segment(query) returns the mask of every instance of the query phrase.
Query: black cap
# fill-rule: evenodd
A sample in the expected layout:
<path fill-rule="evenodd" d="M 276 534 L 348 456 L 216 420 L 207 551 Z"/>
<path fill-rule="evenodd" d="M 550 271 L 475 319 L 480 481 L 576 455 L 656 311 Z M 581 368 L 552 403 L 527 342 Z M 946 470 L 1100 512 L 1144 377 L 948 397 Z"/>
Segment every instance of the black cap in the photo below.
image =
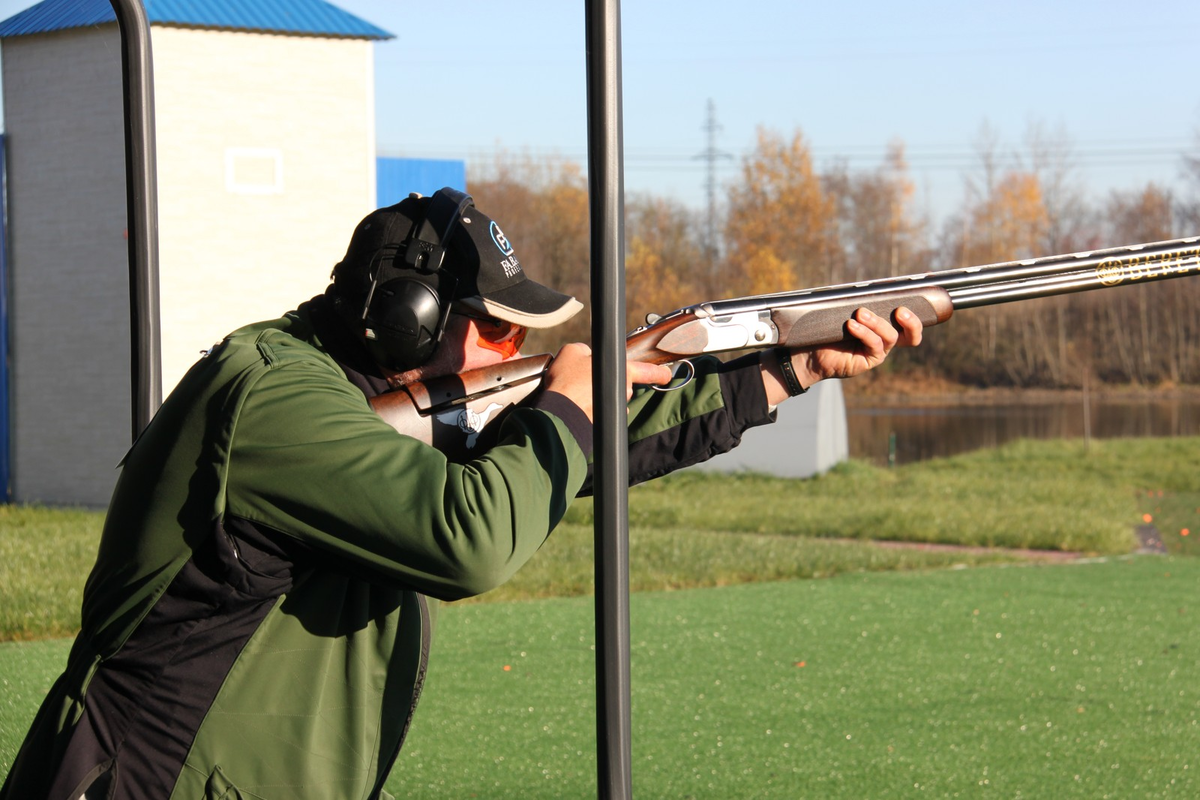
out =
<path fill-rule="evenodd" d="M 471 205 L 466 205 L 445 246 L 445 255 L 441 273 L 428 277 L 444 301 L 446 297 L 487 315 L 531 328 L 548 328 L 563 323 L 584 307 L 574 298 L 551 289 L 528 278 L 509 241 L 497 223 Z M 414 224 L 425 220 L 431 199 L 414 194 L 394 205 L 376 210 L 362 220 L 353 234 L 345 258 L 334 268 L 334 281 L 338 291 L 349 297 L 365 298 L 375 266 L 382 259 L 391 259 L 394 267 L 403 267 L 403 258 L 396 258 L 414 230 Z"/>

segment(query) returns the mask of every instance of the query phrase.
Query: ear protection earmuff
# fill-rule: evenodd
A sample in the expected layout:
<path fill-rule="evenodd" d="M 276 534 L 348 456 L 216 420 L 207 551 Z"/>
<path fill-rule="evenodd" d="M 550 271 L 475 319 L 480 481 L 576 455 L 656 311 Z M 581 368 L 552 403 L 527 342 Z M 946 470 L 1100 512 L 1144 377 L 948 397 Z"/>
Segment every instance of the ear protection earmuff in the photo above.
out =
<path fill-rule="evenodd" d="M 414 222 L 407 238 L 398 245 L 382 249 L 376 256 L 361 316 L 366 345 L 375 359 L 386 366 L 399 370 L 411 369 L 427 362 L 436 351 L 445 327 L 458 278 L 452 271 L 444 268 L 445 249 L 465 208 L 474 202 L 468 194 L 444 187 L 432 196 L 423 219 Z"/>

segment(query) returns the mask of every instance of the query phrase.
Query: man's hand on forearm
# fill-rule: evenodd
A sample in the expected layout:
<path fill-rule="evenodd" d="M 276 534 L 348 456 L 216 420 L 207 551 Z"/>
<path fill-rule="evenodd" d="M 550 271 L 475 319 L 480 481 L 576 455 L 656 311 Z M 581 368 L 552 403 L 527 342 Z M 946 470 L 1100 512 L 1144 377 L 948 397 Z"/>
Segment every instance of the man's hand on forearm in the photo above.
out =
<path fill-rule="evenodd" d="M 814 348 L 803 348 L 793 351 L 792 362 L 797 379 L 805 389 L 826 378 L 847 378 L 856 376 L 877 366 L 884 361 L 894 347 L 917 346 L 922 340 L 923 326 L 919 319 L 906 308 L 900 308 L 894 317 L 901 330 L 896 330 L 889 321 L 865 309 L 858 309 L 846 326 L 851 339 L 837 344 Z M 762 372 L 768 403 L 774 407 L 790 396 L 776 358 L 770 351 L 763 351 Z"/>

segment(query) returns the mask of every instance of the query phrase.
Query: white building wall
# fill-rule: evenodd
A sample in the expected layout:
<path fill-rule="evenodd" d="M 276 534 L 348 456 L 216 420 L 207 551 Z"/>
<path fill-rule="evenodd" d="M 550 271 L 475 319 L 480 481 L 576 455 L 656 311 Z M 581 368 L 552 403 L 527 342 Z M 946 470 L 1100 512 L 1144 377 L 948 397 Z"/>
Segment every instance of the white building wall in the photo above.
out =
<path fill-rule="evenodd" d="M 369 41 L 156 27 L 152 28 L 155 65 L 160 231 L 160 266 L 164 392 L 170 389 L 204 349 L 241 325 L 279 316 L 324 289 L 334 264 L 341 258 L 355 225 L 374 206 L 374 118 L 372 45 Z"/>
<path fill-rule="evenodd" d="M 370 41 L 210 31 L 156 26 L 152 28 L 158 159 L 160 281 L 164 394 L 170 390 L 202 350 L 242 324 L 277 317 L 323 289 L 357 222 L 373 207 L 375 184 L 372 45 Z M 116 478 L 116 465 L 130 443 L 129 310 L 119 33 L 115 24 L 96 28 L 5 39 L 3 49 L 5 124 L 8 136 L 12 296 L 13 480 L 15 501 L 105 506 Z"/>
<path fill-rule="evenodd" d="M 8 141 L 12 358 L 12 464 L 14 499 L 19 502 L 106 505 L 117 475 L 115 468 L 131 439 L 129 313 L 124 162 L 119 39 L 115 25 L 101 30 L 64 32 L 5 40 L 3 47 L 4 113 Z"/>

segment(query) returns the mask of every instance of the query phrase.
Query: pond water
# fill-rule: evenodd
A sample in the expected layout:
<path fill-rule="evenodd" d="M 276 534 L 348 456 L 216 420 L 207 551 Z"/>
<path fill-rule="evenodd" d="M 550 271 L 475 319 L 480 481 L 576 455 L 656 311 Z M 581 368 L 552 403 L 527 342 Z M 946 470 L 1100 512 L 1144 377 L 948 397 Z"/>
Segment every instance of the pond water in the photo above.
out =
<path fill-rule="evenodd" d="M 1200 396 L 1091 397 L 1086 408 L 1081 395 L 1068 399 L 1021 402 L 1010 399 L 994 402 L 951 405 L 917 405 L 901 407 L 846 407 L 850 456 L 886 465 L 892 453 L 896 464 L 901 464 L 999 445 L 1018 438 L 1099 438 L 1200 435 Z"/>

